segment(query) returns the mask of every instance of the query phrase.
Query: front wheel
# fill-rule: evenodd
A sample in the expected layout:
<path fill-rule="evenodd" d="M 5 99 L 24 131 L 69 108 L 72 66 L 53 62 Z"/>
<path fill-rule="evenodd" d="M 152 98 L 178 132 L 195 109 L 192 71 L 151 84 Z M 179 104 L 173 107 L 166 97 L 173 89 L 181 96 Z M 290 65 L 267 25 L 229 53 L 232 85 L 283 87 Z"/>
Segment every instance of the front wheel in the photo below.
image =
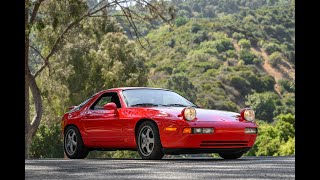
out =
<path fill-rule="evenodd" d="M 224 159 L 237 159 L 241 157 L 244 153 L 245 152 L 241 152 L 239 153 L 218 153 L 220 154 L 218 155 Z"/>
<path fill-rule="evenodd" d="M 89 153 L 88 149 L 84 146 L 81 135 L 79 131 L 76 127 L 72 126 L 69 126 L 66 130 L 64 136 L 64 151 L 68 158 L 73 159 L 81 159 L 85 158 L 88 154 Z"/>
<path fill-rule="evenodd" d="M 137 135 L 137 146 L 138 152 L 142 159 L 161 159 L 164 155 L 162 148 L 159 132 L 157 126 L 153 123 L 149 121 L 146 121 L 140 125 Z"/>

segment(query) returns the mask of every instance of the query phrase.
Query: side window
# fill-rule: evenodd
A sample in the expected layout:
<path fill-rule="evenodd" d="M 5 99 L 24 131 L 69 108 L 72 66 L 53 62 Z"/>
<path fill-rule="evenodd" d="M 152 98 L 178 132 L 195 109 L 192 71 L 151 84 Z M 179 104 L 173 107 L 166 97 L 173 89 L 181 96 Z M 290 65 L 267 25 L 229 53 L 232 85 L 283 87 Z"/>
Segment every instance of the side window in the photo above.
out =
<path fill-rule="evenodd" d="M 92 104 L 93 105 L 89 108 L 93 110 L 98 110 L 103 109 L 103 106 L 108 103 L 113 102 L 117 105 L 117 108 L 121 108 L 121 104 L 118 96 L 117 93 L 106 93 L 102 95 Z"/>

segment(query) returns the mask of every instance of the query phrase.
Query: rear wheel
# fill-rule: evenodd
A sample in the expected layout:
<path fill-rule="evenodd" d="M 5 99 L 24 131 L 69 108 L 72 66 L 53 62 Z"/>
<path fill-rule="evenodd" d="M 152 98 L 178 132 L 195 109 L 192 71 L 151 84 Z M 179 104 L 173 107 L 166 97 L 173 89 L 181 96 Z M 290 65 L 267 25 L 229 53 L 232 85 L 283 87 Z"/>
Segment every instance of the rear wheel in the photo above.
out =
<path fill-rule="evenodd" d="M 73 159 L 81 159 L 85 158 L 88 154 L 89 153 L 88 149 L 84 146 L 81 135 L 78 129 L 74 126 L 69 126 L 66 130 L 64 136 L 64 151 L 68 158 Z"/>
<path fill-rule="evenodd" d="M 138 152 L 142 159 L 161 159 L 164 155 L 162 148 L 159 132 L 157 126 L 153 123 L 149 121 L 146 121 L 140 125 L 137 135 L 137 146 Z"/>
<path fill-rule="evenodd" d="M 241 156 L 245 153 L 243 152 L 239 152 L 241 153 L 219 153 L 219 156 L 223 158 L 224 159 L 237 159 L 241 157 L 243 157 Z"/>

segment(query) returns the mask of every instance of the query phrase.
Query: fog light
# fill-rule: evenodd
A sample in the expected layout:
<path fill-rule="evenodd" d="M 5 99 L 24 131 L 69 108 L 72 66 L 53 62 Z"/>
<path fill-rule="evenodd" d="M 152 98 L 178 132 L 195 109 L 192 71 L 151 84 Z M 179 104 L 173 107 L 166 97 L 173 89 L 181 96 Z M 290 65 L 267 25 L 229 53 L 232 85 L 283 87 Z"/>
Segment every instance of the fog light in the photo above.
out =
<path fill-rule="evenodd" d="M 203 128 L 202 131 L 204 134 L 210 134 L 214 132 L 213 128 Z"/>
<path fill-rule="evenodd" d="M 202 133 L 202 128 L 193 128 L 193 133 L 197 134 Z"/>
<path fill-rule="evenodd" d="M 210 134 L 214 132 L 213 128 L 193 128 L 192 131 L 193 134 Z"/>
<path fill-rule="evenodd" d="M 248 134 L 257 134 L 257 128 L 245 128 L 245 133 Z"/>

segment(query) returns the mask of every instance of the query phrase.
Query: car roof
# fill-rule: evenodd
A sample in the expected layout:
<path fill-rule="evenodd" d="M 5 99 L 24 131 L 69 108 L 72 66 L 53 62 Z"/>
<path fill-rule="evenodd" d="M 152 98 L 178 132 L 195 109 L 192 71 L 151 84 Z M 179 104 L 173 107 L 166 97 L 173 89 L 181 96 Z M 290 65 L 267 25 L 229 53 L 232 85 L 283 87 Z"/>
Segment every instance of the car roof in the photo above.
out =
<path fill-rule="evenodd" d="M 123 90 L 138 89 L 145 89 L 160 90 L 167 90 L 171 91 L 168 89 L 160 88 L 146 87 L 119 87 L 115 88 L 112 88 L 107 90 Z"/>

